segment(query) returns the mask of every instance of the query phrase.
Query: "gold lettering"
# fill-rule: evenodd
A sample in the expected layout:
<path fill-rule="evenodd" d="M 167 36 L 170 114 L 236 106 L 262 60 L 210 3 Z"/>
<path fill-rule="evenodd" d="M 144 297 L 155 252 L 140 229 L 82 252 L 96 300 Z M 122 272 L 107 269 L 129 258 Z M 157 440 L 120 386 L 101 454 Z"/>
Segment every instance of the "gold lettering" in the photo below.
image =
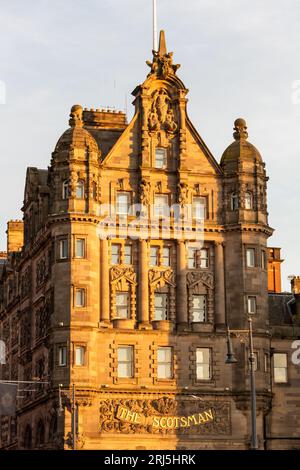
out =
<path fill-rule="evenodd" d="M 156 428 L 158 428 L 160 424 L 159 418 L 157 417 L 153 417 L 153 421 L 152 426 Z"/>
<path fill-rule="evenodd" d="M 139 424 L 141 423 L 141 416 L 137 413 L 135 413 L 134 422 L 134 423 Z"/>
<path fill-rule="evenodd" d="M 169 417 L 168 419 L 167 417 L 167 427 L 169 428 L 173 428 L 174 426 L 174 419 L 173 417 Z"/>
<path fill-rule="evenodd" d="M 117 418 L 120 419 L 126 419 L 126 417 L 127 409 L 125 407 L 119 406 L 118 409 L 117 414 Z"/>
<path fill-rule="evenodd" d="M 190 425 L 190 423 L 195 424 L 195 425 L 199 423 L 197 421 L 195 415 L 191 415 L 193 416 L 188 416 L 188 428 Z"/>
<path fill-rule="evenodd" d="M 212 420 L 214 419 L 213 415 L 212 410 L 207 411 L 205 413 L 205 417 L 206 415 L 207 420 Z"/>
<path fill-rule="evenodd" d="M 166 428 L 167 426 L 165 425 L 167 424 L 163 425 L 163 419 L 165 423 L 166 422 L 167 418 L 165 417 L 164 417 L 160 419 L 160 425 L 162 428 Z"/>
<path fill-rule="evenodd" d="M 180 423 L 181 427 L 185 427 L 184 428 L 188 426 L 187 419 L 186 417 L 180 417 Z"/>
<path fill-rule="evenodd" d="M 134 422 L 135 417 L 136 413 L 134 412 L 129 411 L 131 410 L 127 410 L 127 414 L 125 419 L 128 421 L 133 422 Z"/>
<path fill-rule="evenodd" d="M 178 417 L 174 417 L 175 424 L 174 427 L 177 428 L 179 427 L 179 420 L 180 418 Z"/>
<path fill-rule="evenodd" d="M 203 415 L 204 414 L 199 413 L 198 417 L 199 423 L 200 424 L 205 423 L 207 421 Z"/>

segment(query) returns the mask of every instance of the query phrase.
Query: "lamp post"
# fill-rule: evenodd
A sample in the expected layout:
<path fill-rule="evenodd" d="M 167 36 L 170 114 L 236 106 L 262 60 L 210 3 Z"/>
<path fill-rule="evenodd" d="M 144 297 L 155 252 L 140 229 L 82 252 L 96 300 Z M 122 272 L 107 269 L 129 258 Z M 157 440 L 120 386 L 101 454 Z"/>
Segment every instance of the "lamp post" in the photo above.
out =
<path fill-rule="evenodd" d="M 63 401 L 62 399 L 63 395 L 68 398 L 70 406 L 71 414 L 71 427 L 72 445 L 72 449 L 75 450 L 77 449 L 77 437 L 78 429 L 77 431 L 78 410 L 76 404 L 76 399 L 75 392 L 76 394 L 75 385 L 73 382 L 72 387 L 72 392 L 67 392 L 62 390 L 63 385 L 61 384 L 58 385 L 59 400 L 58 413 L 60 417 L 64 409 Z"/>
<path fill-rule="evenodd" d="M 248 315 L 248 330 L 233 330 L 227 329 L 227 357 L 225 363 L 230 364 L 237 363 L 237 360 L 234 354 L 230 334 L 240 335 L 244 333 L 248 334 L 249 348 L 250 379 L 251 399 L 251 428 L 252 432 L 251 437 L 251 449 L 256 451 L 259 447 L 258 446 L 257 432 L 256 421 L 256 396 L 255 373 L 254 368 L 255 358 L 253 348 L 253 339 L 252 318 Z"/>

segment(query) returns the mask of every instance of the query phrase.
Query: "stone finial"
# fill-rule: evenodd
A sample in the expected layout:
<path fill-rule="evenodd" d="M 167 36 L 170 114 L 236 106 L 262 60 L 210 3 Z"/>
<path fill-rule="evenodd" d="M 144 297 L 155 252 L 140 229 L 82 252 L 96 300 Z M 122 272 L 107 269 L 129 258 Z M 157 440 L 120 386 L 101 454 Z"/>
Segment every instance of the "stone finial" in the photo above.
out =
<path fill-rule="evenodd" d="M 82 106 L 77 104 L 72 106 L 70 114 L 69 125 L 72 127 L 83 127 L 83 117 L 82 119 L 83 114 L 83 110 Z"/>
<path fill-rule="evenodd" d="M 176 74 L 177 69 L 181 66 L 178 64 L 173 64 L 173 52 L 167 53 L 165 35 L 164 31 L 160 31 L 159 47 L 158 51 L 153 51 L 153 58 L 152 62 L 147 60 L 147 64 L 151 69 L 149 76 L 155 74 L 159 78 L 165 79 L 167 76 Z"/>
<path fill-rule="evenodd" d="M 248 135 L 246 122 L 244 119 L 240 118 L 239 118 L 235 120 L 234 125 L 234 131 L 233 136 L 235 140 L 244 140 L 248 138 Z"/>

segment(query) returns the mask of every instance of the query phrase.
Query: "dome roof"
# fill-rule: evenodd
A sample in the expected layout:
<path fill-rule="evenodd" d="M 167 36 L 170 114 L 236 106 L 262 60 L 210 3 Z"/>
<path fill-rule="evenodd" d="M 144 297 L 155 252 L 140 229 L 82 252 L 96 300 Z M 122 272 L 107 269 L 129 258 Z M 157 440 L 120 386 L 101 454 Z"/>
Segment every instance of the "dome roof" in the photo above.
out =
<path fill-rule="evenodd" d="M 69 123 L 71 127 L 65 131 L 59 139 L 57 143 L 55 148 L 55 152 L 59 152 L 64 150 L 68 150 L 71 148 L 84 148 L 88 147 L 90 151 L 99 153 L 99 148 L 96 141 L 92 135 L 87 130 L 83 128 L 82 112 L 83 110 L 80 105 L 74 105 L 71 109 L 71 111 Z"/>
<path fill-rule="evenodd" d="M 227 163 L 236 162 L 241 159 L 246 160 L 250 160 L 262 163 L 262 158 L 259 152 L 254 145 L 253 145 L 246 140 L 248 137 L 247 127 L 246 123 L 244 119 L 238 118 L 234 123 L 234 129 L 235 131 L 233 135 L 235 141 L 227 147 L 222 156 L 220 164 L 223 166 Z"/>

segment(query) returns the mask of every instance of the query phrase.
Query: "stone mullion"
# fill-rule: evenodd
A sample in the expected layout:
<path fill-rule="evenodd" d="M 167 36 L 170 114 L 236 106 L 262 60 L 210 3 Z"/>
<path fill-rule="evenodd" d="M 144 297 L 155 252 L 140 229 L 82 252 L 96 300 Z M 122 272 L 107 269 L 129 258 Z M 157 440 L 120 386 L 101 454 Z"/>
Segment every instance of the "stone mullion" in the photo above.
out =
<path fill-rule="evenodd" d="M 170 319 L 172 322 L 176 322 L 176 299 L 175 288 L 174 286 L 170 286 L 169 290 L 170 296 L 170 302 L 169 311 Z"/>

